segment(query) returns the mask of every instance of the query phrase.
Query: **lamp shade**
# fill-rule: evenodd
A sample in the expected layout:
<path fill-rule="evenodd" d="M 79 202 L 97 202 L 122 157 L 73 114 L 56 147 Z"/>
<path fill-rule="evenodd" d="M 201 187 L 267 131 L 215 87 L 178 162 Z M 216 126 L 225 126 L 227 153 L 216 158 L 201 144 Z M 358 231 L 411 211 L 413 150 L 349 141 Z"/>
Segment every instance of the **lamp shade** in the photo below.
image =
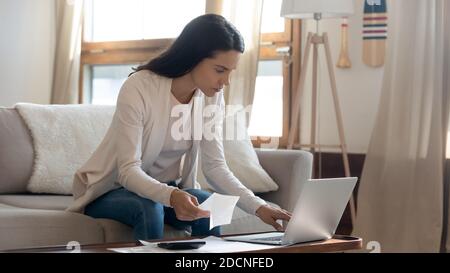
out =
<path fill-rule="evenodd" d="M 354 13 L 353 0 L 283 0 L 281 10 L 281 17 L 284 17 L 292 19 L 301 18 L 314 18 L 314 13 L 320 13 L 323 18 L 341 17 L 350 15 Z"/>

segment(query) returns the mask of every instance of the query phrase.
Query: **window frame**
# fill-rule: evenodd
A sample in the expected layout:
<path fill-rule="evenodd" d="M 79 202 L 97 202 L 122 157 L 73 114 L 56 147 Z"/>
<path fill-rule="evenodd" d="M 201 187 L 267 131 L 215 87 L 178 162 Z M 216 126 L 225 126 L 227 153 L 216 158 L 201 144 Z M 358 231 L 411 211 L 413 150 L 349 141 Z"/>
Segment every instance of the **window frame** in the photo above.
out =
<path fill-rule="evenodd" d="M 121 41 L 105 42 L 88 42 L 83 40 L 80 60 L 79 99 L 79 103 L 85 102 L 84 81 L 83 77 L 86 67 L 84 66 L 101 65 L 115 65 L 139 63 L 143 63 L 155 57 L 162 51 L 170 46 L 174 39 L 162 39 Z"/>
<path fill-rule="evenodd" d="M 287 42 L 291 41 L 292 33 L 291 28 L 292 30 L 292 21 L 294 20 L 286 19 L 285 20 L 285 31 L 283 32 L 269 33 L 262 33 L 261 36 L 261 40 L 264 42 L 281 42 L 279 43 Z"/>

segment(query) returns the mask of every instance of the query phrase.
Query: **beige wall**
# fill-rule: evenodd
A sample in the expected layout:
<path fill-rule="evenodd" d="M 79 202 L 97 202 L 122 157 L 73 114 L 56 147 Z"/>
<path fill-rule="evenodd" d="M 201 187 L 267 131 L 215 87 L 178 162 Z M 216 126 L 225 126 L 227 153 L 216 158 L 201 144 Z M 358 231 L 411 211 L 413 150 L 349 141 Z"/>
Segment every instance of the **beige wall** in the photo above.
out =
<path fill-rule="evenodd" d="M 340 19 L 323 19 L 320 24 L 320 32 L 324 31 L 328 33 L 336 78 L 339 98 L 343 116 L 345 135 L 349 152 L 356 153 L 366 153 L 374 125 L 381 89 L 383 73 L 383 68 L 372 68 L 365 65 L 362 61 L 362 29 L 363 1 L 355 1 L 355 14 L 349 17 L 349 48 L 352 65 L 351 69 L 341 69 L 336 67 L 336 63 L 339 56 L 340 46 Z M 339 140 L 332 97 L 324 51 L 322 46 L 319 52 L 319 64 L 320 122 L 320 144 L 338 144 Z M 308 69 L 305 98 L 302 111 L 303 115 L 302 120 L 302 138 L 306 143 L 310 139 L 311 93 L 311 78 L 312 65 Z M 308 31 L 315 32 L 316 26 L 314 20 L 308 20 L 304 25 L 304 41 Z M 312 53 L 309 60 L 312 62 Z"/>
<path fill-rule="evenodd" d="M 54 0 L 0 0 L 0 106 L 10 106 L 18 102 L 23 102 L 40 103 L 45 104 L 50 103 L 50 95 L 53 64 L 54 40 Z"/>

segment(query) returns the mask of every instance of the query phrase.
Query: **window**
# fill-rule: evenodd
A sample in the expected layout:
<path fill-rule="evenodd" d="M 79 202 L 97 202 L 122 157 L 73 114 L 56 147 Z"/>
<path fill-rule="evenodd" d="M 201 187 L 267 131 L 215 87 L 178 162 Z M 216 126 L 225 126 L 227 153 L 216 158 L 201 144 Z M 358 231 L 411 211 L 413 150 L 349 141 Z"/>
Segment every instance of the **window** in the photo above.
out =
<path fill-rule="evenodd" d="M 264 1 L 263 11 L 261 25 L 261 33 L 285 33 L 285 27 L 286 23 L 284 18 L 280 17 L 281 4 L 281 0 L 270 0 L 268 1 Z"/>
<path fill-rule="evenodd" d="M 85 1 L 84 14 L 82 52 L 81 52 L 80 101 L 84 103 L 103 104 L 115 104 L 120 87 L 130 72 L 132 67 L 145 63 L 150 59 L 156 56 L 163 50 L 170 45 L 174 38 L 179 35 L 180 27 L 186 25 L 191 19 L 204 13 L 205 7 L 205 0 L 170 0 L 158 1 L 156 5 L 154 0 L 92 0 Z M 178 9 L 173 9 L 174 5 Z"/>
<path fill-rule="evenodd" d="M 259 62 L 256 83 L 254 99 L 249 129 L 248 133 L 253 136 L 269 136 L 282 137 L 283 113 L 283 61 L 279 60 L 265 60 Z"/>
<path fill-rule="evenodd" d="M 97 42 L 106 41 L 138 40 L 143 39 L 173 38 L 179 35 L 180 27 L 186 25 L 191 19 L 204 13 L 205 5 L 205 0 L 188 0 L 190 1 L 176 0 L 153 1 L 145 0 L 93 0 L 86 1 L 85 14 L 85 41 Z"/>
<path fill-rule="evenodd" d="M 87 72 L 91 74 L 91 85 L 86 89 L 86 93 L 89 99 L 88 99 L 92 104 L 105 105 L 115 105 L 117 100 L 118 94 L 122 85 L 125 81 L 135 65 L 94 65 L 90 67 L 91 71 Z M 93 89 L 96 92 L 92 92 Z"/>

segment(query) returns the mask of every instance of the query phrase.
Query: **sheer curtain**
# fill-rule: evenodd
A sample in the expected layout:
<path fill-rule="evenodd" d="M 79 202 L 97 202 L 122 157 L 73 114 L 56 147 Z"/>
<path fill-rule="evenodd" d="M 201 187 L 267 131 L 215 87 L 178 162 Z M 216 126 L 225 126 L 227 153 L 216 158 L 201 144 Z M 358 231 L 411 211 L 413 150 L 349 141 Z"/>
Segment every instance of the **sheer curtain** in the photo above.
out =
<path fill-rule="evenodd" d="M 82 32 L 82 14 L 83 0 L 55 0 L 56 13 L 55 16 L 56 40 L 52 91 L 51 104 L 63 104 L 78 103 L 78 88 L 79 74 Z"/>
<path fill-rule="evenodd" d="M 230 86 L 224 89 L 224 96 L 227 105 L 240 105 L 247 106 L 253 103 L 259 56 L 260 34 L 262 10 L 263 0 L 257 0 L 248 1 L 238 0 L 207 0 L 206 5 L 206 13 L 213 13 L 222 15 L 234 25 L 243 36 L 245 43 L 245 51 L 240 58 L 237 68 L 231 75 Z"/>
<path fill-rule="evenodd" d="M 445 37 L 450 31 L 449 26 L 445 24 L 444 6 L 448 6 L 447 0 L 398 0 L 390 2 L 391 8 L 390 12 L 388 50 L 378 115 L 366 159 L 358 193 L 358 206 L 354 234 L 363 238 L 365 242 L 376 241 L 380 243 L 382 252 L 439 252 L 443 225 L 443 180 L 444 134 L 443 115 L 446 103 L 444 80 L 450 76 L 445 74 L 444 59 L 450 52 L 445 53 Z"/>

